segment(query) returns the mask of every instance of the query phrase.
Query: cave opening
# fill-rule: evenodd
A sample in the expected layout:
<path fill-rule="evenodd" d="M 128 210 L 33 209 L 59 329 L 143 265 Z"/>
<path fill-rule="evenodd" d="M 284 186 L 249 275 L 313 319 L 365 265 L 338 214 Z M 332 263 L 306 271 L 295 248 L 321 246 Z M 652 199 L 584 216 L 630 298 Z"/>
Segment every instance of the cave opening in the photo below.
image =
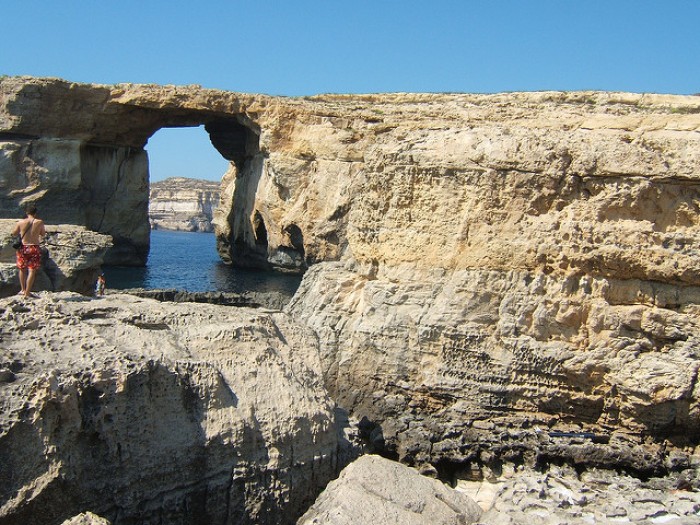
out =
<path fill-rule="evenodd" d="M 256 245 L 261 247 L 267 252 L 268 241 L 267 238 L 267 230 L 263 219 L 259 211 L 256 211 L 253 220 L 253 225 L 255 233 Z"/>

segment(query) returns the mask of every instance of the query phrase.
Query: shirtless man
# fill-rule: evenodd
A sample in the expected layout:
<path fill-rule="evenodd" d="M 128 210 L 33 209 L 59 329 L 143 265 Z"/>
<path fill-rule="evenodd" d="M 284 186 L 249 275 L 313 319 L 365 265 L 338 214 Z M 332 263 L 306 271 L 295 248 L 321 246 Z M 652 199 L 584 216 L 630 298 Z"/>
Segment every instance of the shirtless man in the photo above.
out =
<path fill-rule="evenodd" d="M 19 277 L 21 289 L 20 294 L 26 297 L 30 297 L 32 287 L 36 277 L 36 272 L 40 268 L 42 256 L 39 244 L 41 240 L 46 234 L 44 222 L 36 217 L 37 212 L 36 207 L 31 206 L 26 210 L 27 218 L 18 221 L 12 233 L 14 235 L 22 235 L 22 245 L 16 253 L 16 263 L 19 270 Z"/>

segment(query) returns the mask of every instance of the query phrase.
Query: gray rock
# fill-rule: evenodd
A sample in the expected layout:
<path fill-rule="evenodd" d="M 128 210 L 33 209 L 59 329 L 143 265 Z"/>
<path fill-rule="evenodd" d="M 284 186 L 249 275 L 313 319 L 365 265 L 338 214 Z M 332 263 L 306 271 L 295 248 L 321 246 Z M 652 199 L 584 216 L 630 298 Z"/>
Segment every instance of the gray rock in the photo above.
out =
<path fill-rule="evenodd" d="M 315 503 L 298 521 L 296 525 L 336 525 L 364 523 L 393 523 L 405 525 L 453 525 L 474 523 L 481 514 L 481 509 L 472 499 L 435 480 L 420 475 L 416 470 L 374 455 L 367 455 L 359 458 L 344 469 L 338 479 L 330 483 Z"/>
<path fill-rule="evenodd" d="M 315 335 L 282 313 L 207 304 L 169 303 L 117 294 L 92 299 L 77 294 L 40 292 L 33 300 L 0 299 L 0 364 L 12 363 L 15 381 L 0 383 L 0 521 L 5 525 L 25 525 L 41 519 L 56 524 L 89 508 L 117 524 L 154 522 L 190 523 L 204 515 L 213 523 L 290 524 L 302 514 L 337 471 L 338 434 L 334 422 L 334 407 L 324 387 Z"/>
<path fill-rule="evenodd" d="M 65 521 L 64 521 L 62 525 L 112 525 L 110 521 L 106 519 L 96 515 L 91 512 L 85 512 Z"/>
<path fill-rule="evenodd" d="M 580 477 L 569 471 L 554 467 L 547 472 L 542 473 L 522 468 L 509 479 L 500 479 L 493 485 L 497 487 L 495 496 L 483 506 L 485 512 L 478 521 L 479 525 L 537 523 L 552 525 L 568 525 L 628 523 L 638 525 L 650 525 L 660 523 L 692 524 L 700 521 L 700 492 L 672 490 L 673 478 L 657 478 L 647 482 L 611 471 L 597 470 L 586 471 Z"/>
<path fill-rule="evenodd" d="M 173 289 L 124 289 L 118 293 L 127 293 L 135 296 L 155 299 L 159 301 L 204 303 L 228 306 L 244 306 L 256 308 L 262 307 L 281 311 L 291 298 L 291 295 L 280 292 L 259 292 L 247 291 L 242 293 L 230 292 L 190 292 Z"/>

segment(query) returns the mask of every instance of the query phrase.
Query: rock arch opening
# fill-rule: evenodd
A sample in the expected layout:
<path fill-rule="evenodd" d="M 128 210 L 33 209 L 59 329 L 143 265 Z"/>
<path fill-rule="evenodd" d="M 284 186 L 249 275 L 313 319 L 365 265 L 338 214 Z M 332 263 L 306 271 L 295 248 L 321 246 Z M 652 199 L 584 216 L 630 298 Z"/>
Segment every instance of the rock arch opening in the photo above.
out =
<path fill-rule="evenodd" d="M 147 146 L 150 178 L 148 212 L 151 231 L 158 230 L 167 230 L 210 233 L 214 231 L 213 221 L 214 211 L 218 208 L 220 199 L 220 182 L 230 163 L 221 154 L 212 147 L 208 135 L 203 126 L 182 128 L 162 128 L 150 138 Z"/>
<path fill-rule="evenodd" d="M 243 173 L 245 169 L 245 165 L 259 153 L 259 132 L 243 124 L 237 119 L 218 119 L 205 124 L 205 128 L 208 133 L 212 144 L 217 151 L 226 159 L 234 163 L 239 173 Z"/>
<path fill-rule="evenodd" d="M 216 232 L 216 249 L 223 262 L 232 265 L 250 267 L 266 267 L 266 255 L 267 241 L 261 242 L 257 239 L 268 238 L 260 231 L 256 231 L 256 224 L 264 224 L 261 214 L 253 215 L 255 194 L 262 166 L 259 144 L 260 129 L 244 115 L 215 116 L 198 114 L 170 115 L 150 137 L 157 137 L 164 130 L 173 131 L 176 127 L 178 132 L 185 128 L 203 128 L 208 140 L 196 140 L 201 147 L 206 147 L 210 156 L 214 152 L 225 164 L 217 164 L 218 169 L 210 171 L 202 177 L 190 176 L 190 178 L 206 178 L 217 181 L 217 204 L 211 214 L 211 229 Z M 174 214 L 178 206 L 183 211 L 185 206 L 206 208 L 206 202 L 198 203 L 169 203 L 170 209 L 159 211 Z M 176 157 L 189 149 L 191 144 L 177 144 L 169 143 L 169 150 L 177 149 Z M 164 178 L 164 174 L 151 171 L 152 188 L 158 184 L 156 180 Z M 194 186 L 186 197 L 190 199 L 198 197 Z M 193 165 L 187 158 L 180 158 L 180 164 Z M 170 151 L 159 151 L 160 156 L 170 156 Z M 155 164 L 157 159 L 152 155 L 148 162 Z M 195 140 L 190 133 L 189 140 Z"/>
<path fill-rule="evenodd" d="M 296 225 L 282 226 L 266 207 L 258 194 L 261 182 L 266 176 L 266 153 L 260 150 L 260 128 L 245 116 L 238 115 L 199 120 L 208 135 L 209 148 L 216 151 L 227 164 L 218 169 L 218 173 L 206 173 L 207 178 L 219 178 L 219 205 L 213 214 L 212 222 L 216 236 L 216 249 L 220 258 L 224 263 L 237 267 L 271 270 L 279 270 L 286 273 L 302 273 L 306 268 L 304 257 L 304 239 L 300 228 Z M 193 127 L 193 121 L 186 119 L 178 121 L 170 119 L 167 128 Z M 162 179 L 164 175 L 153 170 L 152 176 Z M 182 145 L 180 149 L 187 150 L 188 145 Z M 155 163 L 156 159 L 152 157 L 151 162 Z"/>

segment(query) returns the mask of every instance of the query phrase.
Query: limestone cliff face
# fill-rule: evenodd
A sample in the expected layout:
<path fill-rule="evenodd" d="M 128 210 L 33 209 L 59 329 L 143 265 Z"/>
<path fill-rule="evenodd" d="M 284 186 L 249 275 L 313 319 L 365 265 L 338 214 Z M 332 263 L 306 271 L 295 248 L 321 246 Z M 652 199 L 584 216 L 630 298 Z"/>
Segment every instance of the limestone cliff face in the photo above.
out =
<path fill-rule="evenodd" d="M 378 122 L 347 119 L 335 131 L 346 140 L 313 139 L 313 131 L 299 130 L 309 151 L 335 152 L 358 171 L 343 180 L 349 199 L 342 220 L 333 221 L 345 242 L 342 264 L 318 264 L 308 272 L 289 312 L 312 325 L 321 336 L 328 383 L 341 405 L 381 423 L 388 450 L 409 463 L 448 469 L 491 462 L 495 456 L 535 464 L 559 455 L 575 463 L 623 464 L 632 469 L 658 472 L 669 466 L 664 439 L 693 451 L 700 426 L 698 313 L 700 227 L 700 97 L 543 93 L 484 96 L 383 96 L 361 98 L 371 109 L 352 97 L 328 97 L 339 106 L 355 103 Z M 610 441 L 565 450 L 556 442 L 542 442 L 536 430 L 590 431 Z M 649 445 L 639 436 L 654 436 Z"/>
<path fill-rule="evenodd" d="M 219 206 L 219 183 L 210 181 L 177 177 L 174 177 L 150 184 L 149 211 L 150 228 L 180 231 L 201 232 L 213 232 L 213 222 L 214 210 Z"/>
<path fill-rule="evenodd" d="M 193 86 L 89 86 L 42 79 L 4 79 L 0 85 L 0 135 L 6 152 L 0 161 L 5 205 L 83 189 L 85 207 L 94 215 L 92 194 L 99 195 L 105 226 L 125 210 L 119 198 L 135 198 L 134 191 L 115 191 L 140 170 L 145 142 L 159 127 L 205 124 L 214 147 L 230 161 L 215 222 L 221 257 L 236 264 L 309 271 L 287 312 L 318 334 L 326 384 L 342 408 L 379 426 L 385 453 L 428 471 L 453 474 L 476 464 L 497 468 L 501 461 L 537 465 L 550 460 L 604 466 L 618 465 L 647 473 L 679 468 L 698 457 L 700 418 L 698 315 L 700 304 L 700 97 L 614 93 L 516 93 L 496 95 L 413 94 L 332 96 L 291 99 L 220 92 Z M 596 442 L 544 439 L 549 431 L 598 436 Z M 78 153 L 88 151 L 96 169 L 84 171 Z M 127 244 L 143 246 L 138 228 L 132 225 Z M 55 170 L 51 159 L 64 158 Z M 37 155 L 50 147 L 54 155 Z"/>

